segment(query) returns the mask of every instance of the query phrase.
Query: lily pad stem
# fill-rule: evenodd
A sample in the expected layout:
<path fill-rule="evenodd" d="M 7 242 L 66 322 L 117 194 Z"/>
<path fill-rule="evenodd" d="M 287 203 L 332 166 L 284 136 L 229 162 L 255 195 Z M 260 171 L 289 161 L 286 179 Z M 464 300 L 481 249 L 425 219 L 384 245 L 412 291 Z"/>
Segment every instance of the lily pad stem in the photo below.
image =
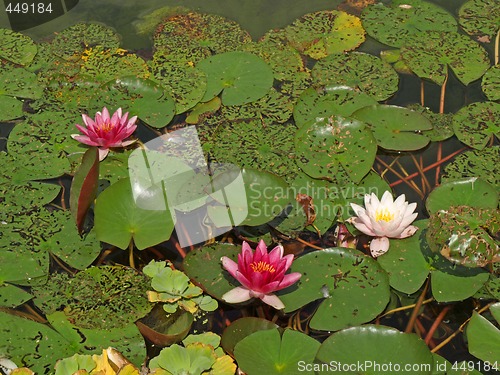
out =
<path fill-rule="evenodd" d="M 134 254 L 133 252 L 134 248 L 133 240 L 131 240 L 129 246 L 129 263 L 130 267 L 135 269 Z"/>

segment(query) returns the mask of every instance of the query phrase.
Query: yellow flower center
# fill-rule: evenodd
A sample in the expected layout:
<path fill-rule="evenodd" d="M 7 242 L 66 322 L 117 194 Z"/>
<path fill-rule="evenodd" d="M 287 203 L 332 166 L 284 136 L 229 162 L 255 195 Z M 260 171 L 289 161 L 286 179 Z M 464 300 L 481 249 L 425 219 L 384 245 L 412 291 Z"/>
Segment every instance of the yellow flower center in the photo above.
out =
<path fill-rule="evenodd" d="M 104 123 L 101 127 L 101 129 L 102 131 L 108 133 L 106 132 L 112 131 L 110 130 L 114 127 L 113 126 L 110 122 L 108 122 Z"/>
<path fill-rule="evenodd" d="M 377 210 L 375 216 L 375 220 L 378 221 L 383 221 L 388 222 L 393 220 L 395 215 L 386 208 L 382 208 Z"/>
<path fill-rule="evenodd" d="M 253 262 L 250 265 L 250 266 L 254 272 L 263 272 L 267 271 L 274 274 L 275 270 L 274 266 L 273 266 L 268 263 L 261 261 L 257 262 L 259 263 Z"/>

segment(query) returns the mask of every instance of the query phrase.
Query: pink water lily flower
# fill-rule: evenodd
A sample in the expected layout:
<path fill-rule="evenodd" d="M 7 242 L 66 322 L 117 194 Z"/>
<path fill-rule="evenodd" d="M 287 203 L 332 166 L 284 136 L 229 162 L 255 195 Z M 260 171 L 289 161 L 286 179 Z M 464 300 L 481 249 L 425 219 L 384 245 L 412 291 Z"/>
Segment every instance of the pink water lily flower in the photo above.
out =
<path fill-rule="evenodd" d="M 354 225 L 358 230 L 370 236 L 376 237 L 371 242 L 370 247 L 370 251 L 373 257 L 377 257 L 388 251 L 389 247 L 389 238 L 405 238 L 413 235 L 418 229 L 416 226 L 410 225 L 418 215 L 414 211 L 416 207 L 416 203 L 409 204 L 405 199 L 405 195 L 400 195 L 394 202 L 392 194 L 388 191 L 385 191 L 380 201 L 374 193 L 370 195 L 366 194 L 364 198 L 365 208 L 353 203 L 351 205 L 357 217 L 352 217 L 347 221 Z"/>
<path fill-rule="evenodd" d="M 291 254 L 283 256 L 284 251 L 282 246 L 278 246 L 268 253 L 266 245 L 262 239 L 258 245 L 255 253 L 247 242 L 243 242 L 242 251 L 238 256 L 238 263 L 225 256 L 221 258 L 223 266 L 232 276 L 243 285 L 233 289 L 223 295 L 222 299 L 229 303 L 238 303 L 243 302 L 255 297 L 260 299 L 265 303 L 277 309 L 284 309 L 284 304 L 273 292 L 283 289 L 297 282 L 300 278 L 301 274 L 296 272 L 285 275 L 285 272 L 290 268 L 294 256 Z"/>
<path fill-rule="evenodd" d="M 76 134 L 71 135 L 73 139 L 85 144 L 92 146 L 97 146 L 99 151 L 99 160 L 103 160 L 109 152 L 109 148 L 125 147 L 137 141 L 133 140 L 123 141 L 127 138 L 136 130 L 137 126 L 136 124 L 137 116 L 128 119 L 128 112 L 123 115 L 120 107 L 111 117 L 108 110 L 105 106 L 101 112 L 97 112 L 94 121 L 84 113 L 82 116 L 85 127 L 76 124 L 76 128 L 84 135 Z"/>

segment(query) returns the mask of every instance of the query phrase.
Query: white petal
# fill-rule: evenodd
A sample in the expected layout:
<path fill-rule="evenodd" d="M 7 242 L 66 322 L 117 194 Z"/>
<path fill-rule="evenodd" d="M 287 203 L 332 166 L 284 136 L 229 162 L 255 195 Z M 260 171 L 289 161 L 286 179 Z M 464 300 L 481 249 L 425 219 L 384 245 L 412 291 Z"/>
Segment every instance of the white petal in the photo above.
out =
<path fill-rule="evenodd" d="M 278 310 L 280 310 L 284 308 L 285 307 L 281 300 L 275 295 L 273 294 L 268 294 L 261 297 L 261 299 L 262 301 L 267 304 L 273 307 Z"/>
<path fill-rule="evenodd" d="M 418 227 L 414 226 L 410 225 L 412 226 L 409 226 L 405 229 L 404 230 L 397 238 L 406 238 L 412 236 L 418 229 Z"/>
<path fill-rule="evenodd" d="M 223 295 L 222 298 L 225 302 L 230 303 L 238 303 L 246 301 L 251 299 L 251 291 L 248 289 L 241 287 L 236 287 Z"/>
<path fill-rule="evenodd" d="M 393 199 L 392 195 L 390 191 L 385 191 L 382 197 L 380 202 L 382 206 L 387 207 L 389 208 L 393 203 Z"/>
<path fill-rule="evenodd" d="M 370 244 L 370 251 L 373 257 L 375 258 L 387 252 L 389 248 L 389 239 L 386 237 L 380 237 L 373 239 Z"/>

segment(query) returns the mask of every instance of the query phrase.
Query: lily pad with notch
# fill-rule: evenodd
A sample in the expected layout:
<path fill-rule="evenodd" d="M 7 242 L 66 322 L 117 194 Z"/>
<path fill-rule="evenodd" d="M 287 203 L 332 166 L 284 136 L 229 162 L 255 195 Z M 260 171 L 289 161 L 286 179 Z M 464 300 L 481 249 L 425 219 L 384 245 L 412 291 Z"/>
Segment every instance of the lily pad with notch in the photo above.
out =
<path fill-rule="evenodd" d="M 468 0 L 460 8 L 458 12 L 459 22 L 463 29 L 470 35 L 476 36 L 479 41 L 487 43 L 491 42 L 495 37 L 498 31 L 498 26 L 500 23 L 500 4 L 495 0 Z"/>
<path fill-rule="evenodd" d="M 207 80 L 207 89 L 201 101 L 204 102 L 211 100 L 222 92 L 222 104 L 229 106 L 246 104 L 257 100 L 264 96 L 271 88 L 273 84 L 273 71 L 266 62 L 259 57 L 251 53 L 246 52 L 234 51 L 212 56 L 199 62 L 196 67 L 205 73 Z"/>
<path fill-rule="evenodd" d="M 357 119 L 369 125 L 377 142 L 378 146 L 389 150 L 406 151 L 412 151 L 420 149 L 426 146 L 431 141 L 425 135 L 421 134 L 422 131 L 432 129 L 432 125 L 428 119 L 419 113 L 402 107 L 387 105 L 372 105 L 374 106 L 365 107 L 355 112 L 352 116 Z"/>
<path fill-rule="evenodd" d="M 426 31 L 408 37 L 401 49 L 401 54 L 404 60 L 409 67 L 418 77 L 428 79 L 441 86 L 445 84 L 448 74 L 448 69 L 451 69 L 461 83 L 466 85 L 482 77 L 484 73 L 489 69 L 490 63 L 487 51 L 483 47 L 466 36 L 455 32 Z"/>

